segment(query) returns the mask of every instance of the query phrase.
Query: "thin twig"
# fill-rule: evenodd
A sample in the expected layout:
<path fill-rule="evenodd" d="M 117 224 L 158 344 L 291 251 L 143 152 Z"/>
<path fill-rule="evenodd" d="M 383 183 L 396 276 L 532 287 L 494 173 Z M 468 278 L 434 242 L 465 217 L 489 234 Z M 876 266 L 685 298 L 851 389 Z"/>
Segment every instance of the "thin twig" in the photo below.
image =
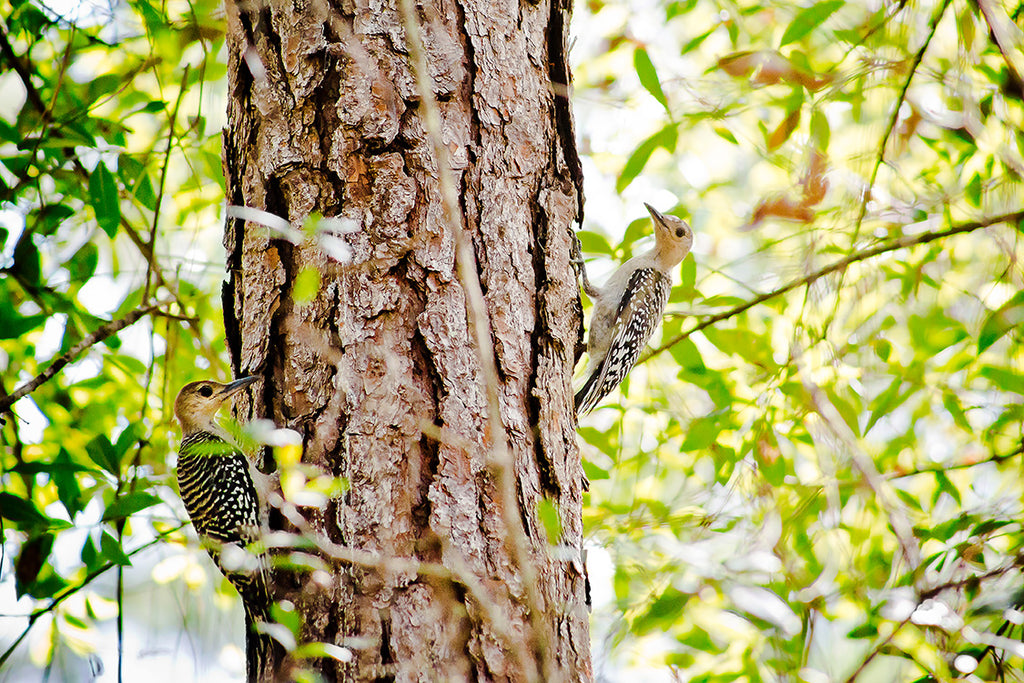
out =
<path fill-rule="evenodd" d="M 531 628 L 530 640 L 541 663 L 541 673 L 534 668 L 535 662 L 531 657 L 523 662 L 526 680 L 538 681 L 542 671 L 544 680 L 554 681 L 555 671 L 547 641 L 540 593 L 519 511 L 520 507 L 514 484 L 514 473 L 501 418 L 498 374 L 487 310 L 471 241 L 464 228 L 447 147 L 442 140 L 440 116 L 422 38 L 415 0 L 402 0 L 401 7 L 407 42 L 421 102 L 422 119 L 438 165 L 438 179 L 446 221 L 452 231 L 456 245 L 456 263 L 459 277 L 465 293 L 470 324 L 476 337 L 476 347 L 482 371 L 487 402 L 491 447 L 489 453 L 490 468 L 502 497 L 501 513 L 510 546 L 520 571 L 527 602 L 526 609 Z"/>
<path fill-rule="evenodd" d="M 529 659 L 523 651 L 521 642 L 512 635 L 509 621 L 500 611 L 496 602 L 490 598 L 484 585 L 463 560 L 460 553 L 444 554 L 447 561 L 455 560 L 453 569 L 438 563 L 422 562 L 414 559 L 380 555 L 376 553 L 334 543 L 323 533 L 312 528 L 295 505 L 283 500 L 272 502 L 299 532 L 296 536 L 306 542 L 312 542 L 318 551 L 326 557 L 341 563 L 364 568 L 378 570 L 384 573 L 408 574 L 439 579 L 464 586 L 486 616 L 493 633 L 502 641 L 514 664 L 521 666 L 528 665 Z M 290 547 L 287 543 L 275 547 Z"/>
<path fill-rule="evenodd" d="M 920 549 L 915 540 L 912 524 L 893 499 L 891 488 L 878 471 L 870 455 L 862 450 L 855 435 L 835 407 L 812 380 L 800 358 L 799 354 L 795 354 L 802 383 L 809 396 L 811 405 L 828 429 L 843 444 L 850 455 L 854 466 L 860 473 L 871 490 L 878 504 L 885 513 L 911 572 L 916 571 L 921 562 Z"/>
<path fill-rule="evenodd" d="M 977 582 L 983 581 L 988 579 L 1000 577 L 1013 570 L 1021 567 L 1024 562 L 1024 554 L 1017 554 L 1013 560 L 981 574 L 973 574 L 964 578 L 947 581 L 924 590 L 919 593 L 919 604 L 926 600 L 934 597 L 947 590 L 963 588 Z"/>
<path fill-rule="evenodd" d="M 796 280 L 792 281 L 773 290 L 716 315 L 706 318 L 689 330 L 680 334 L 647 354 L 639 361 L 642 363 L 663 352 L 697 332 L 720 322 L 734 317 L 760 304 L 799 288 L 813 283 L 822 278 L 838 271 L 843 271 L 851 265 L 891 251 L 929 243 L 937 240 L 1006 222 L 1018 222 L 1024 220 L 1024 209 L 977 221 L 961 224 L 945 230 L 901 237 L 890 242 L 852 254 Z"/>
<path fill-rule="evenodd" d="M 75 360 L 82 352 L 132 324 L 156 309 L 169 304 L 171 300 L 163 300 L 156 303 L 137 309 L 120 319 L 106 323 L 87 336 L 35 377 L 17 388 L 9 395 L 0 397 L 0 415 L 5 414 L 14 403 L 35 390 L 59 372 L 64 367 Z"/>
<path fill-rule="evenodd" d="M 143 301 L 149 298 L 153 270 L 155 263 L 153 259 L 155 251 L 157 232 L 161 208 L 166 189 L 166 182 L 173 144 L 175 127 L 179 111 L 186 88 L 190 65 L 186 64 L 183 70 L 182 79 L 177 98 L 169 120 L 169 128 L 166 143 L 166 148 L 160 177 L 150 233 L 147 261 L 148 265 L 143 297 Z"/>
<path fill-rule="evenodd" d="M 894 103 L 875 158 L 869 180 L 864 190 L 854 231 L 851 241 L 851 248 L 855 247 L 867 209 L 867 205 L 873 191 L 879 169 L 884 160 L 886 148 L 899 118 L 899 113 L 905 100 L 912 81 L 926 53 L 949 4 L 951 0 L 944 0 L 943 4 L 936 12 L 932 19 L 927 37 L 922 45 L 915 54 L 910 66 L 908 74 L 900 90 Z"/>
<path fill-rule="evenodd" d="M 38 619 L 56 609 L 63 601 L 88 585 L 103 574 L 118 565 L 114 562 L 108 562 L 87 575 L 79 584 L 68 588 L 52 599 L 50 603 L 44 607 L 39 608 L 27 615 L 29 622 L 24 630 L 0 656 L 0 670 L 18 646 L 28 634 Z M 164 541 L 166 537 L 182 529 L 188 523 L 182 523 L 177 526 L 160 533 L 153 539 L 126 553 L 126 557 L 132 557 L 145 550 Z"/>
<path fill-rule="evenodd" d="M 945 473 L 953 470 L 970 468 L 993 463 L 997 464 L 1020 455 L 1024 453 L 1024 444 L 1013 451 L 1003 454 L 996 454 L 981 460 L 970 462 L 963 462 L 937 467 L 916 469 L 912 471 L 899 473 L 885 473 L 884 477 L 891 480 L 906 478 L 926 474 Z"/>
<path fill-rule="evenodd" d="M 856 679 L 881 651 L 886 646 L 892 642 L 901 629 L 911 621 L 909 615 L 899 623 L 882 641 L 878 643 L 864 659 L 855 671 L 847 678 L 845 683 L 853 683 Z"/>

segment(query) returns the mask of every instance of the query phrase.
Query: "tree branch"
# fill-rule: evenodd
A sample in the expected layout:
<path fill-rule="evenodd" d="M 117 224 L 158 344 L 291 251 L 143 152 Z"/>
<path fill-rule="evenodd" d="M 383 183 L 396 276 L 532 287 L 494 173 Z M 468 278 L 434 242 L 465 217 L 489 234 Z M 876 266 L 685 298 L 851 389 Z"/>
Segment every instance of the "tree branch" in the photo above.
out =
<path fill-rule="evenodd" d="M 29 622 L 27 626 L 8 648 L 0 656 L 0 670 L 18 646 L 24 639 L 39 618 L 55 609 L 66 599 L 88 585 L 100 576 L 114 567 L 119 565 L 113 562 L 108 562 L 87 575 L 79 584 L 68 588 L 52 599 L 48 605 L 35 610 L 27 615 Z M 166 537 L 182 529 L 188 523 L 182 523 L 175 527 L 159 533 L 157 537 L 126 553 L 126 557 L 132 557 L 145 550 L 164 541 Z"/>
<path fill-rule="evenodd" d="M 1022 32 L 1005 14 L 1005 9 L 1001 6 L 997 7 L 993 0 L 977 0 L 978 8 L 990 30 L 993 41 L 1004 60 L 1011 76 L 1013 83 L 1018 89 L 1018 95 L 1024 95 L 1024 80 L 1021 75 L 1024 68 L 1021 57 Z"/>
<path fill-rule="evenodd" d="M 809 274 L 723 312 L 706 318 L 689 330 L 680 334 L 644 356 L 640 362 L 642 363 L 663 352 L 697 332 L 720 322 L 734 317 L 760 304 L 799 288 L 813 283 L 825 276 L 844 270 L 851 265 L 891 251 L 928 243 L 958 234 L 966 233 L 1001 223 L 1018 222 L 1024 220 L 1024 209 L 977 221 L 961 224 L 945 230 L 901 237 L 892 241 L 848 256 Z"/>
<path fill-rule="evenodd" d="M 885 150 L 897 123 L 900 110 L 904 102 L 911 83 L 925 55 L 949 4 L 951 0 L 945 0 L 932 19 L 929 32 L 923 44 L 914 56 L 907 76 L 899 92 L 896 100 L 892 108 L 888 122 L 878 149 L 868 183 L 864 190 L 850 248 L 856 244 L 867 209 L 867 205 L 875 184 L 878 172 L 885 156 Z"/>
<path fill-rule="evenodd" d="M 952 470 L 961 469 L 965 469 L 992 463 L 1000 463 L 1006 460 L 1011 459 L 1024 453 L 1024 443 L 1016 449 L 1008 453 L 1002 454 L 995 454 L 988 458 L 972 462 L 963 462 L 945 466 L 916 469 L 912 471 L 900 473 L 885 473 L 884 477 L 891 480 L 898 479 L 907 478 L 924 474 L 944 473 Z"/>
<path fill-rule="evenodd" d="M 66 353 L 54 361 L 44 370 L 31 380 L 21 385 L 10 394 L 0 397 L 0 415 L 6 413 L 14 403 L 35 390 L 49 380 L 68 364 L 72 362 L 84 351 L 123 329 L 133 324 L 143 317 L 155 310 L 170 303 L 170 300 L 164 300 L 156 303 L 137 309 L 120 319 L 106 323 L 84 338 Z"/>

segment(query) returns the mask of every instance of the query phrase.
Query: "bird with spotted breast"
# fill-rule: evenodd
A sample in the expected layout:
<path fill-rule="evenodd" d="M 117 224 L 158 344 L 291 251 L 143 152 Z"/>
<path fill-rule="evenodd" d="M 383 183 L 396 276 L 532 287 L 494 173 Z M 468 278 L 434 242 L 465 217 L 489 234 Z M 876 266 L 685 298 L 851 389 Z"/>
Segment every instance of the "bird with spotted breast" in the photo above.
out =
<path fill-rule="evenodd" d="M 593 303 L 587 346 L 589 357 L 586 380 L 575 396 L 576 414 L 589 412 L 623 380 L 635 364 L 662 317 L 672 286 L 672 271 L 690 252 L 693 241 L 693 231 L 687 222 L 675 216 L 664 214 L 645 203 L 654 223 L 655 244 L 652 249 L 628 260 L 613 273 L 602 288 L 591 284 L 580 261 L 583 288 Z"/>
<path fill-rule="evenodd" d="M 261 528 L 261 505 L 248 460 L 214 418 L 224 403 L 256 381 L 257 377 L 250 376 L 225 384 L 207 380 L 189 383 L 180 390 L 174 405 L 174 412 L 182 430 L 177 469 L 177 481 L 184 506 L 203 544 L 221 571 L 242 597 L 245 617 L 247 682 L 254 683 L 260 680 L 273 646 L 272 638 L 256 631 L 256 623 L 268 621 L 270 604 L 265 556 L 248 548 L 259 539 Z"/>

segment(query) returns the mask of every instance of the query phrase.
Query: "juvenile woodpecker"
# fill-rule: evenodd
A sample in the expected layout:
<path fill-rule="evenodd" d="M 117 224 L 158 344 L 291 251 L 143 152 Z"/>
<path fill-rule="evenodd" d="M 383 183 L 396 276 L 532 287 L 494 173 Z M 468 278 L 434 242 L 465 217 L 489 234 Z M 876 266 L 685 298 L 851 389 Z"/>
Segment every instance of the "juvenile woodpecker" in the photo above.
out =
<path fill-rule="evenodd" d="M 260 537 L 260 502 L 247 459 L 213 419 L 223 403 L 258 379 L 250 376 L 225 384 L 209 381 L 192 382 L 180 390 L 173 409 L 182 429 L 177 471 L 180 494 L 189 517 L 207 550 L 221 571 L 237 590 L 242 598 L 245 616 L 247 681 L 256 682 L 266 662 L 272 645 L 270 637 L 256 633 L 255 623 L 268 620 L 270 603 L 264 556 L 251 553 L 246 547 Z"/>
<path fill-rule="evenodd" d="M 586 381 L 575 396 L 576 414 L 588 412 L 620 383 L 635 364 L 662 316 L 672 287 L 672 271 L 688 254 L 692 246 L 693 234 L 690 226 L 679 217 L 663 214 L 645 203 L 654 221 L 655 245 L 651 250 L 628 260 L 614 272 L 603 287 L 595 287 L 588 280 L 585 269 L 581 269 L 583 288 L 593 303 L 587 347 L 589 358 Z"/>

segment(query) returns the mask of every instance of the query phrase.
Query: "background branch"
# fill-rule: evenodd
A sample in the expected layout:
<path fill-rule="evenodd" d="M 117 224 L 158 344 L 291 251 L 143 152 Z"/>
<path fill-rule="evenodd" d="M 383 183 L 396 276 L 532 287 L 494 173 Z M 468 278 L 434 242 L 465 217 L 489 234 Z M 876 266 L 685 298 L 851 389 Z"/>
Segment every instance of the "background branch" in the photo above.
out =
<path fill-rule="evenodd" d="M 697 332 L 720 322 L 736 316 L 755 306 L 799 288 L 813 283 L 822 278 L 833 273 L 843 271 L 851 265 L 891 251 L 928 243 L 954 235 L 967 233 L 983 228 L 1002 223 L 1017 223 L 1024 220 L 1024 209 L 977 221 L 961 224 L 945 230 L 901 237 L 890 242 L 853 254 L 821 268 L 807 275 L 718 314 L 706 318 L 689 330 L 678 335 L 647 354 L 639 361 L 642 363 L 663 352 Z"/>
<path fill-rule="evenodd" d="M 84 351 L 123 329 L 133 324 L 146 315 L 159 308 L 169 304 L 172 300 L 163 300 L 156 303 L 137 309 L 120 319 L 104 324 L 95 331 L 84 338 L 67 352 L 55 360 L 44 370 L 31 380 L 21 385 L 10 394 L 0 398 L 0 416 L 8 411 L 14 403 L 35 390 L 54 376 L 67 365 L 72 362 Z"/>

